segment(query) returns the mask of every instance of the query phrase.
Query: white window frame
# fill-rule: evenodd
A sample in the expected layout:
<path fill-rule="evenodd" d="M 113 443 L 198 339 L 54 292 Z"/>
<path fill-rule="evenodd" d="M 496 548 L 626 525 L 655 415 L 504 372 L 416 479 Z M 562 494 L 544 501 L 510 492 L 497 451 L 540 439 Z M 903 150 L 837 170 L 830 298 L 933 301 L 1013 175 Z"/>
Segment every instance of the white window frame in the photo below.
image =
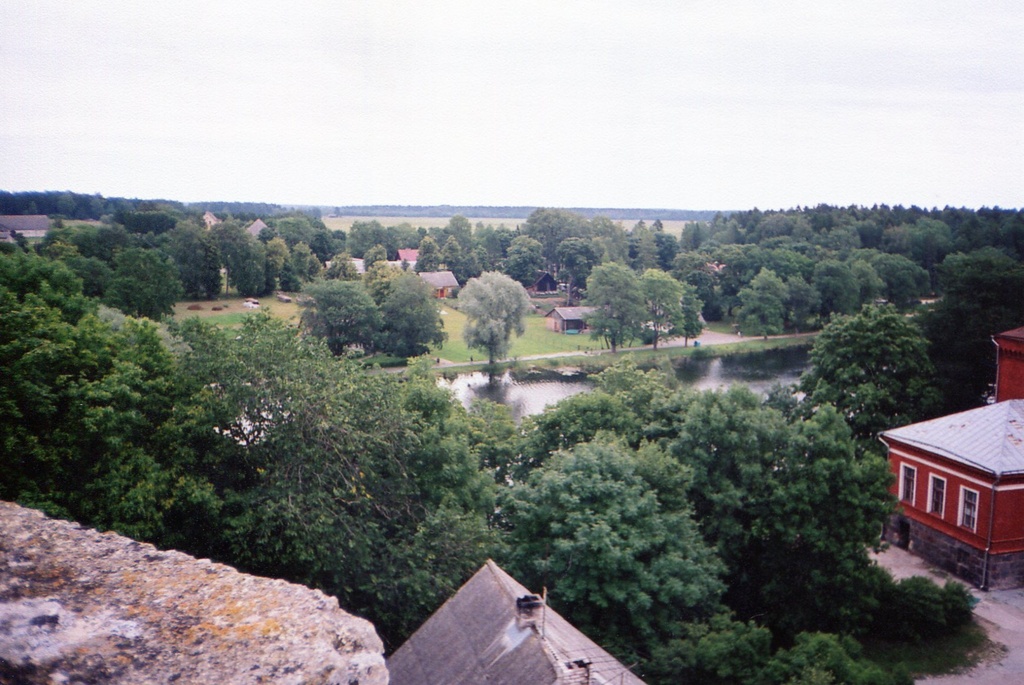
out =
<path fill-rule="evenodd" d="M 899 497 L 901 501 L 909 503 L 913 507 L 915 503 L 917 484 L 917 468 L 907 464 L 901 463 L 899 482 Z M 905 497 L 906 491 L 906 476 L 908 471 L 912 472 L 912 478 L 913 486 L 911 490 L 909 499 Z"/>
<path fill-rule="evenodd" d="M 980 491 L 961 486 L 960 491 L 960 501 L 958 515 L 958 521 L 960 526 L 973 532 L 977 530 L 977 525 L 980 502 Z M 974 500 L 973 505 L 972 520 L 970 525 L 966 524 L 965 517 L 967 508 L 966 503 L 968 493 L 972 494 Z"/>
<path fill-rule="evenodd" d="M 944 517 L 944 510 L 948 492 L 948 479 L 932 474 L 929 480 L 928 509 L 930 513 L 936 514 L 940 517 Z M 941 506 L 937 510 L 934 506 L 935 486 L 937 482 L 942 482 L 942 499 Z"/>

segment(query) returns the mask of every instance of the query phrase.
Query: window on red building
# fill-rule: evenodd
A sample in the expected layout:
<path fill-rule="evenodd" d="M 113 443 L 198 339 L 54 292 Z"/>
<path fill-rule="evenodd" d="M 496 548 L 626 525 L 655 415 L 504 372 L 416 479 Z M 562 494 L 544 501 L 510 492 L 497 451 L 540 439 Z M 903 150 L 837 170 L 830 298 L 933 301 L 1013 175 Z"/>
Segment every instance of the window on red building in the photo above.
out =
<path fill-rule="evenodd" d="M 961 505 L 961 525 L 972 530 L 976 530 L 977 520 L 978 492 L 966 488 L 962 488 Z"/>
<path fill-rule="evenodd" d="M 913 505 L 915 500 L 916 470 L 914 467 L 903 465 L 901 475 L 901 500 L 908 502 Z"/>
<path fill-rule="evenodd" d="M 932 476 L 931 481 L 929 511 L 936 514 L 941 517 L 944 511 L 946 480 L 936 476 Z"/>

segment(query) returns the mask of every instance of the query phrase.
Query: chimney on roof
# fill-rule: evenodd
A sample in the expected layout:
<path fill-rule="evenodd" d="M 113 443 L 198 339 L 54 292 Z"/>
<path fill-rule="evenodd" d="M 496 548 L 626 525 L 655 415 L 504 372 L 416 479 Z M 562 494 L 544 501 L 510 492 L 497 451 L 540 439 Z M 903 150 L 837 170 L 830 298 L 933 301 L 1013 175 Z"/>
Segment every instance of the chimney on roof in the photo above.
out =
<path fill-rule="evenodd" d="M 529 594 L 516 599 L 516 615 L 518 625 L 522 628 L 537 625 L 537 620 L 542 616 L 542 612 L 545 602 L 539 595 Z"/>

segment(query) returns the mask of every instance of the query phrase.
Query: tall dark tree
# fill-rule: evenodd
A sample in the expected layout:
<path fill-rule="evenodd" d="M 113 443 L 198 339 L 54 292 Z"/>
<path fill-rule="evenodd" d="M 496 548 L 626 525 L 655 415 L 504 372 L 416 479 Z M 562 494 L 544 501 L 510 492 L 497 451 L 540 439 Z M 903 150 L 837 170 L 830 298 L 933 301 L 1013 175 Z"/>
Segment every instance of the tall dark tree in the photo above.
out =
<path fill-rule="evenodd" d="M 610 263 L 594 267 L 588 280 L 587 298 L 584 304 L 596 308 L 587 318 L 587 324 L 592 329 L 591 337 L 604 339 L 614 354 L 620 345 L 627 343 L 640 335 L 646 315 L 643 295 L 637 275 L 629 268 L 619 263 Z"/>
<path fill-rule="evenodd" d="M 105 295 L 105 302 L 131 316 L 138 316 L 158 320 L 172 313 L 174 304 L 184 293 L 178 277 L 178 270 L 172 262 L 159 251 L 136 248 L 130 248 L 116 254 L 114 271 Z"/>
<path fill-rule="evenodd" d="M 329 280 L 318 280 L 307 285 L 302 292 L 310 298 L 303 302 L 302 327 L 311 334 L 323 338 L 335 356 L 341 354 L 350 346 L 357 345 L 371 352 L 380 333 L 381 325 L 380 312 L 361 281 Z"/>
<path fill-rule="evenodd" d="M 995 376 L 995 349 L 991 342 L 991 335 L 1024 325 L 1024 265 L 991 247 L 966 254 L 957 253 L 947 257 L 937 269 L 943 297 L 922 315 L 922 328 L 930 344 L 929 354 L 935 365 L 946 412 L 960 411 L 984 404 L 991 395 Z"/>
<path fill-rule="evenodd" d="M 857 315 L 834 317 L 815 340 L 811 354 L 812 368 L 802 377 L 800 387 L 812 405 L 830 404 L 836 407 L 852 428 L 854 436 L 873 448 L 877 434 L 884 430 L 908 424 L 931 417 L 937 409 L 938 394 L 934 386 L 934 369 L 927 355 L 927 343 L 917 326 L 891 306 L 866 305 Z"/>
<path fill-rule="evenodd" d="M 446 338 L 436 300 L 430 287 L 418 276 L 409 272 L 398 272 L 388 283 L 387 292 L 380 304 L 380 310 L 383 321 L 379 346 L 383 351 L 402 357 L 411 357 L 428 353 L 430 346 L 442 344 Z"/>
<path fill-rule="evenodd" d="M 192 222 L 179 222 L 169 234 L 168 252 L 178 267 L 178 274 L 186 297 L 197 298 L 214 298 L 221 292 L 221 275 L 220 270 L 221 258 L 216 243 L 208 231 Z"/>

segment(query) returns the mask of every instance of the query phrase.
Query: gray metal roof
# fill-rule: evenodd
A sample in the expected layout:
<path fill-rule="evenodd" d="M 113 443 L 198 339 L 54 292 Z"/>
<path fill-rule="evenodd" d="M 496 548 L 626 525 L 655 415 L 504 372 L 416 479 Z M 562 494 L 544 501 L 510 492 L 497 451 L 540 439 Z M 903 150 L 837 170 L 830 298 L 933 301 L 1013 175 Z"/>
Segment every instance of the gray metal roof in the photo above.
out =
<path fill-rule="evenodd" d="M 1024 473 L 1024 400 L 1009 400 L 999 403 L 883 432 L 882 439 L 890 438 L 981 469 L 997 476 Z"/>
<path fill-rule="evenodd" d="M 629 685 L 643 685 L 643 681 L 548 606 L 539 609 L 532 624 L 527 626 L 517 616 L 516 599 L 532 594 L 490 559 L 462 588 L 431 616 L 387 661 L 391 685 L 460 685 L 464 683 L 487 683 L 491 685 L 546 685 L 578 683 Z"/>

